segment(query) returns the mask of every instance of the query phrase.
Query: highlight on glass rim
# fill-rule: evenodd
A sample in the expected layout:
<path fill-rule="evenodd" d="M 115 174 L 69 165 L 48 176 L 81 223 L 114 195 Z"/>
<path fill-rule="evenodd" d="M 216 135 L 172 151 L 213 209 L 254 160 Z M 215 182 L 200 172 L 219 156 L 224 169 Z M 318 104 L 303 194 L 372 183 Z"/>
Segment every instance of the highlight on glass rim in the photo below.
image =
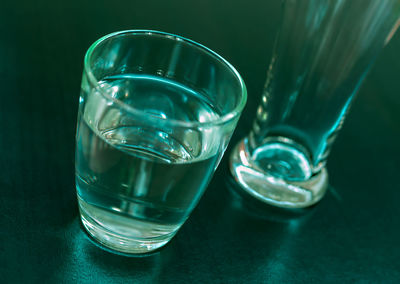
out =
<path fill-rule="evenodd" d="M 89 235 L 103 246 L 121 253 L 134 254 L 147 253 L 163 246 L 174 236 L 193 210 L 206 188 L 226 148 L 246 101 L 246 88 L 239 74 L 226 60 L 207 48 L 190 40 L 174 35 L 156 31 L 134 30 L 114 33 L 103 37 L 92 45 L 86 54 L 79 108 L 76 148 L 76 182 L 78 199 L 82 222 Z"/>

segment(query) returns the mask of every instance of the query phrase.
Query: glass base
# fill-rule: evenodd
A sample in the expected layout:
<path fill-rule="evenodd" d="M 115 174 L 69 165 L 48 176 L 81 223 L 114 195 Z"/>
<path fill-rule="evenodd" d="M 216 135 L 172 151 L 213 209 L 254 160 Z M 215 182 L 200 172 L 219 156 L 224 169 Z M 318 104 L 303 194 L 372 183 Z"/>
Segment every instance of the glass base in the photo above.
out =
<path fill-rule="evenodd" d="M 127 255 L 140 255 L 147 254 L 156 250 L 162 247 L 168 243 L 172 238 L 176 232 L 174 232 L 157 237 L 143 239 L 137 238 L 131 238 L 117 234 L 107 229 L 94 219 L 90 215 L 79 203 L 79 206 L 82 223 L 84 227 L 89 235 L 93 240 L 98 242 L 100 246 L 115 252 Z"/>
<path fill-rule="evenodd" d="M 237 144 L 230 156 L 230 171 L 234 178 L 239 184 L 244 191 L 261 201 L 274 206 L 285 208 L 304 208 L 312 205 L 319 201 L 325 194 L 328 186 L 328 175 L 326 169 L 322 168 L 318 174 L 312 176 L 305 180 L 288 180 L 276 174 L 273 175 L 262 169 L 265 168 L 275 170 L 273 162 L 270 167 L 260 167 L 260 160 L 254 161 L 249 152 L 247 143 L 247 137 Z M 276 142 L 269 147 L 270 151 L 273 151 L 273 155 L 268 153 L 267 146 L 263 145 L 264 151 L 264 158 L 284 154 L 285 158 L 290 157 L 289 146 Z M 291 154 L 298 159 L 299 155 Z M 296 149 L 291 153 L 299 153 Z M 292 163 L 290 163 L 284 163 L 288 165 Z M 255 153 L 259 156 L 261 154 Z M 288 172 L 291 172 L 289 168 Z"/>

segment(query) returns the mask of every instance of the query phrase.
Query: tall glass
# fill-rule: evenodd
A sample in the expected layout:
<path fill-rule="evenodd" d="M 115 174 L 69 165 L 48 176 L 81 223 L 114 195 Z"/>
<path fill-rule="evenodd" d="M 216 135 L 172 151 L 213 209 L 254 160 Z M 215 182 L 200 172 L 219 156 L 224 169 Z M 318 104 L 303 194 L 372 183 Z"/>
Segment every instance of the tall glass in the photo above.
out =
<path fill-rule="evenodd" d="M 95 42 L 89 49 L 85 58 L 79 109 L 76 143 L 76 186 L 82 222 L 88 233 L 104 246 L 123 253 L 146 253 L 165 245 L 178 231 L 200 199 L 226 148 L 246 101 L 246 89 L 241 77 L 233 67 L 221 57 L 207 48 L 190 40 L 175 35 L 154 31 L 125 31 L 108 35 Z"/>
<path fill-rule="evenodd" d="M 261 102 L 258 108 L 252 130 L 236 147 L 231 156 L 230 165 L 231 173 L 244 191 L 264 202 L 281 207 L 300 208 L 309 206 L 320 200 L 326 191 L 328 183 L 326 161 L 335 138 L 342 125 L 354 97 L 370 67 L 380 51 L 393 35 L 400 22 L 400 0 L 288 0 L 283 2 L 283 15 L 280 29 L 271 61 Z"/>

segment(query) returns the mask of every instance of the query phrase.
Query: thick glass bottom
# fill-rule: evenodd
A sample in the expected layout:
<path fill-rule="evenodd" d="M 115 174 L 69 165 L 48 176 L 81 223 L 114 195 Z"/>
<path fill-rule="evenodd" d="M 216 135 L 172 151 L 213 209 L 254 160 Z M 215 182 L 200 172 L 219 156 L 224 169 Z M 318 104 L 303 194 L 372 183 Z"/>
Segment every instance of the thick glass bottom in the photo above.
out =
<path fill-rule="evenodd" d="M 309 169 L 305 165 L 305 156 L 301 155 L 299 150 L 289 145 L 277 142 L 270 145 L 265 145 L 261 148 L 255 151 L 255 155 L 251 156 L 248 149 L 247 137 L 237 144 L 230 156 L 230 170 L 232 175 L 244 191 L 261 201 L 274 206 L 286 208 L 304 208 L 312 205 L 318 202 L 325 194 L 328 186 L 328 175 L 326 169 L 322 168 L 318 174 L 314 175 L 308 175 Z M 297 171 L 302 172 L 304 179 L 299 179 L 299 174 L 292 175 Z M 260 164 L 260 156 L 264 161 L 269 160 L 267 164 Z M 299 161 L 299 165 L 295 164 Z"/>
<path fill-rule="evenodd" d="M 116 252 L 129 255 L 147 254 L 160 248 L 168 243 L 176 233 L 176 231 L 156 237 L 146 238 L 130 237 L 119 234 L 115 232 L 111 231 L 90 215 L 90 209 L 86 208 L 88 204 L 78 198 L 80 212 L 82 223 L 89 235 L 102 246 Z"/>

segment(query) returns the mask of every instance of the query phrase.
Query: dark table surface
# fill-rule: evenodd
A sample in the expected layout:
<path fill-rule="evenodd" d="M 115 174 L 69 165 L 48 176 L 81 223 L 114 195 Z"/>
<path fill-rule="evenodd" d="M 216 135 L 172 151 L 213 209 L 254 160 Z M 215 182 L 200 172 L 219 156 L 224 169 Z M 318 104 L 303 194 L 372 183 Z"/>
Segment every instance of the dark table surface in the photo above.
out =
<path fill-rule="evenodd" d="M 381 54 L 362 87 L 332 151 L 328 165 L 331 186 L 327 195 L 317 206 L 303 212 L 287 213 L 261 207 L 235 194 L 234 186 L 229 178 L 226 155 L 201 201 L 189 219 L 169 245 L 157 253 L 145 258 L 129 258 L 109 253 L 96 247 L 83 232 L 79 221 L 74 180 L 74 137 L 84 53 L 92 42 L 110 32 L 127 29 L 156 29 L 185 36 L 210 47 L 231 62 L 243 76 L 249 91 L 248 102 L 227 152 L 250 128 L 262 89 L 279 19 L 280 0 L 218 1 L 213 0 L 191 1 L 180 0 L 162 1 L 140 1 L 136 0 L 96 1 L 4 0 L 0 10 L 0 130 L 0 282 L 5 283 L 76 283 L 158 283 L 217 283 L 368 282 L 379 283 L 400 281 L 400 58 L 400 34 L 396 35 Z"/>

